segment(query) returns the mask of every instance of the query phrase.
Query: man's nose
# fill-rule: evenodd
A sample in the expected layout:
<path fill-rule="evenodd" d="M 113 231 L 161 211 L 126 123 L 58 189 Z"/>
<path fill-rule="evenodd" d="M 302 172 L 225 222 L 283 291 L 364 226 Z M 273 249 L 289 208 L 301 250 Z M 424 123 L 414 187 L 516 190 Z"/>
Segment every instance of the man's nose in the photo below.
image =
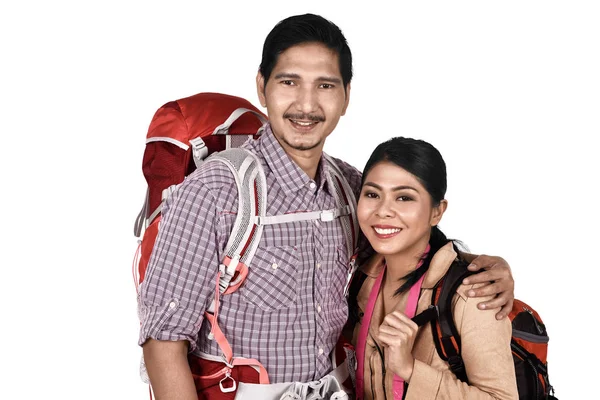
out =
<path fill-rule="evenodd" d="M 303 113 L 308 114 L 315 112 L 318 109 L 317 92 L 316 88 L 310 87 L 302 87 L 299 91 L 298 97 L 296 103 L 296 108 Z"/>

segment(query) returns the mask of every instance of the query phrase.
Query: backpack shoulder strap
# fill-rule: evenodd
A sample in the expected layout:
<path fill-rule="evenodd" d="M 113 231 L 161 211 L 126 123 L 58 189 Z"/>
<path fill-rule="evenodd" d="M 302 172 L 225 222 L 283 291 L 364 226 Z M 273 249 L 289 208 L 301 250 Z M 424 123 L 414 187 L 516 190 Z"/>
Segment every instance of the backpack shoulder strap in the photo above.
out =
<path fill-rule="evenodd" d="M 355 194 L 335 160 L 327 154 L 323 153 L 324 158 L 328 165 L 327 169 L 329 173 L 327 177 L 329 186 L 334 188 L 333 193 L 338 209 L 348 209 L 347 218 L 341 218 L 342 225 L 346 239 L 348 258 L 350 261 L 354 257 L 356 252 L 359 229 L 356 212 L 357 207 L 357 203 Z M 353 269 L 356 268 L 353 262 Z"/>
<path fill-rule="evenodd" d="M 267 205 L 267 191 L 265 174 L 260 161 L 257 156 L 248 150 L 241 148 L 234 148 L 215 153 L 206 159 L 205 163 L 216 162 L 224 164 L 231 171 L 236 183 L 238 194 L 238 212 L 230 235 L 224 250 L 224 258 L 220 266 L 221 275 L 219 285 L 221 294 L 234 291 L 243 282 L 248 272 L 248 267 L 254 255 L 261 237 L 263 226 L 256 224 L 257 218 L 265 216 Z M 237 277 L 233 282 L 232 279 L 237 272 Z"/>
<path fill-rule="evenodd" d="M 463 279 L 475 273 L 466 269 L 467 264 L 461 261 L 454 261 L 444 277 L 435 285 L 432 295 L 432 305 L 437 311 L 437 317 L 431 320 L 432 333 L 438 355 L 444 360 L 448 362 L 453 373 L 463 382 L 468 382 L 463 360 L 461 356 L 460 339 L 454 320 L 452 312 L 452 301 L 457 289 L 462 283 Z"/>

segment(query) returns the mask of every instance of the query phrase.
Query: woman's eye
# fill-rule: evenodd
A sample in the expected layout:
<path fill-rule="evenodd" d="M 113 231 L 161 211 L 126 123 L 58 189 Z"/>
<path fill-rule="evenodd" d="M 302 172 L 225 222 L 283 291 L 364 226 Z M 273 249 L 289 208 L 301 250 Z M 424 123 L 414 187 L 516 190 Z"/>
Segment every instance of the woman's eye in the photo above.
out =
<path fill-rule="evenodd" d="M 407 196 L 399 196 L 397 199 L 397 200 L 402 201 L 409 201 L 414 200 L 411 197 Z"/>
<path fill-rule="evenodd" d="M 370 192 L 365 192 L 364 197 L 365 197 L 373 199 L 378 197 L 376 193 Z"/>

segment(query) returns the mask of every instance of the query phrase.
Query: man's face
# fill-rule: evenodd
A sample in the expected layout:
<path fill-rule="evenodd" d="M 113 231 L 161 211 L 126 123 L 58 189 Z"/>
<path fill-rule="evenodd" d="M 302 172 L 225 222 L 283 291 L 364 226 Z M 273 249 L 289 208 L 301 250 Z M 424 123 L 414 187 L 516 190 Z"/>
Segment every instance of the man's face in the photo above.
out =
<path fill-rule="evenodd" d="M 321 152 L 326 138 L 335 128 L 341 116 L 345 114 L 349 99 L 350 84 L 345 91 L 339 67 L 339 57 L 336 52 L 319 43 L 310 42 L 290 47 L 279 55 L 278 60 L 265 87 L 264 78 L 259 72 L 257 79 L 257 88 L 261 105 L 266 106 L 273 133 L 286 152 L 310 151 Z"/>

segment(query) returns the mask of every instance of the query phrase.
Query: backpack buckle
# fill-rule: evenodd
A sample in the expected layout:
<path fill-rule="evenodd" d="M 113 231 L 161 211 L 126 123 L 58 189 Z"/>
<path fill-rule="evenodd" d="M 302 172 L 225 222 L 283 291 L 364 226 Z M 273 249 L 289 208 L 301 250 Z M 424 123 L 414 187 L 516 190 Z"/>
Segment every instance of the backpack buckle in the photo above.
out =
<path fill-rule="evenodd" d="M 324 210 L 326 211 L 322 211 L 320 216 L 320 220 L 324 222 L 329 222 L 334 220 L 336 216 L 334 210 Z"/>
<path fill-rule="evenodd" d="M 229 370 L 228 369 L 225 376 L 219 383 L 220 388 L 222 393 L 229 393 L 234 391 L 237 389 L 237 385 L 236 381 L 232 378 Z M 231 386 L 227 387 L 223 386 L 223 382 L 227 380 L 231 380 L 232 382 Z"/>
<path fill-rule="evenodd" d="M 199 168 L 203 160 L 207 157 L 208 153 L 208 149 L 205 143 L 200 136 L 189 141 L 192 147 L 192 153 L 195 165 Z"/>

